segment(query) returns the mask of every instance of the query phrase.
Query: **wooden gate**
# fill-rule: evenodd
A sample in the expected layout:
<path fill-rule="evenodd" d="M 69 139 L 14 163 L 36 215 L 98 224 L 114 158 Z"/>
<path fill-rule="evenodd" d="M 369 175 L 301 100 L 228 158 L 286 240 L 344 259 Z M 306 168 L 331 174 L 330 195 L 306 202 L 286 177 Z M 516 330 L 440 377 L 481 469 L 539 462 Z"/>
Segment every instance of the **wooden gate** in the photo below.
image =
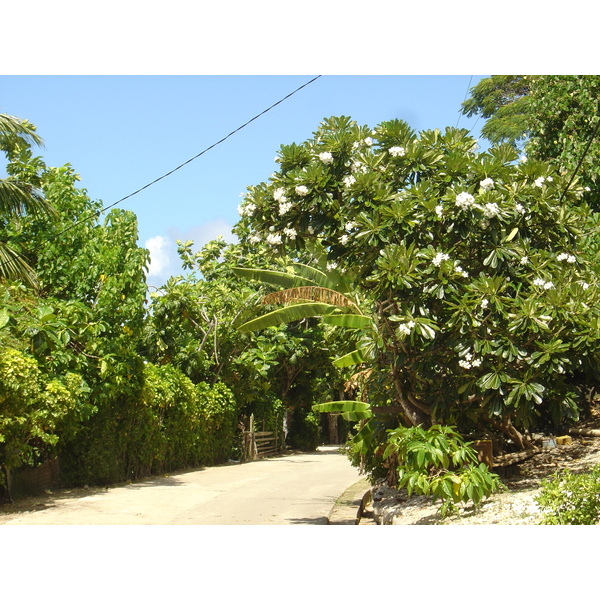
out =
<path fill-rule="evenodd" d="M 278 454 L 285 448 L 284 434 L 282 430 L 279 431 L 277 426 L 274 431 L 254 431 L 254 416 L 250 415 L 247 423 L 240 423 L 242 443 L 242 459 L 244 462 Z"/>
<path fill-rule="evenodd" d="M 252 460 L 274 455 L 278 453 L 279 449 L 277 432 L 271 432 L 263 431 L 259 432 L 249 431 L 242 431 L 243 447 L 243 455 L 244 461 Z"/>

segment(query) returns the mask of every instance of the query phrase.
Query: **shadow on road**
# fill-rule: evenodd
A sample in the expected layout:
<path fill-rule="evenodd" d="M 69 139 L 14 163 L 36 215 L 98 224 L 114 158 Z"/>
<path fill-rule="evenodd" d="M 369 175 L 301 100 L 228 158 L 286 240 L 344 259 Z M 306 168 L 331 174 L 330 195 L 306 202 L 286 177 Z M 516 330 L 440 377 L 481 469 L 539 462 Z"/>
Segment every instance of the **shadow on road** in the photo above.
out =
<path fill-rule="evenodd" d="M 327 517 L 315 517 L 311 518 L 293 518 L 289 519 L 289 525 L 328 525 L 328 521 Z"/>

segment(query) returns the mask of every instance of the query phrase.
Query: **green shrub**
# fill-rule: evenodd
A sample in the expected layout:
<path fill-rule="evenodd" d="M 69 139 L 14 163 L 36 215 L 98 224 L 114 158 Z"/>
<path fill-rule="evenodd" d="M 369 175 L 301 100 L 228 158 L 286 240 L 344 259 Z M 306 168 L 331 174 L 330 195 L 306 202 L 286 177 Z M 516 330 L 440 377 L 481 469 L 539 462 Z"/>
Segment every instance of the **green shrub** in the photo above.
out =
<path fill-rule="evenodd" d="M 536 503 L 540 506 L 543 516 L 540 524 L 549 525 L 592 525 L 600 522 L 600 465 L 596 465 L 589 473 L 575 474 L 566 469 L 543 481 L 541 485 L 542 489 L 539 495 L 535 497 Z"/>
<path fill-rule="evenodd" d="M 485 464 L 479 462 L 475 451 L 452 427 L 436 425 L 426 430 L 420 427 L 400 428 L 388 432 L 387 445 L 383 454 L 383 459 L 397 464 L 398 488 L 406 488 L 409 496 L 413 493 L 428 495 L 443 501 L 440 511 L 443 516 L 455 508 L 456 503 L 471 500 L 475 505 L 502 487 L 498 475 L 491 473 Z"/>
<path fill-rule="evenodd" d="M 145 364 L 141 385 L 104 402 L 79 435 L 65 445 L 61 454 L 61 477 L 66 485 L 103 484 L 136 479 L 179 469 L 210 465 L 225 461 L 231 456 L 235 442 L 236 422 L 236 404 L 232 392 L 222 383 L 211 385 L 202 382 L 196 385 L 177 368 L 169 364 L 161 366 Z"/>

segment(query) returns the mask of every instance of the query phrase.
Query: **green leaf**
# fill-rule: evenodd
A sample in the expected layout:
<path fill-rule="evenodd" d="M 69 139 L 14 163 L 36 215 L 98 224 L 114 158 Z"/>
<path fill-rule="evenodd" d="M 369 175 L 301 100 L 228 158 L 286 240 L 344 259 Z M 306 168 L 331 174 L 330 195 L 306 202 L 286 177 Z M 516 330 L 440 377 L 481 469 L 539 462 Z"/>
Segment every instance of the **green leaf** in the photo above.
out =
<path fill-rule="evenodd" d="M 340 368 L 354 365 L 359 364 L 365 361 L 365 356 L 362 350 L 358 349 L 354 351 L 340 357 L 334 360 L 333 363 L 334 366 Z"/>
<path fill-rule="evenodd" d="M 10 319 L 10 317 L 6 309 L 2 309 L 1 311 L 0 309 L 0 329 L 1 329 L 7 325 Z"/>
<path fill-rule="evenodd" d="M 370 413 L 370 404 L 368 403 L 357 401 L 333 401 L 335 402 L 330 402 L 313 405 L 313 410 L 320 412 L 353 412 Z"/>
<path fill-rule="evenodd" d="M 515 237 L 519 230 L 516 226 L 515 228 L 513 228 L 509 235 L 503 240 L 503 243 L 509 242 L 510 241 Z"/>
<path fill-rule="evenodd" d="M 300 320 L 311 317 L 320 316 L 334 311 L 338 307 L 322 303 L 314 303 L 310 303 L 296 304 L 273 311 L 262 316 L 247 322 L 240 326 L 238 330 L 242 332 L 251 332 L 282 324 Z"/>
<path fill-rule="evenodd" d="M 332 315 L 323 317 L 322 321 L 327 324 L 346 328 L 359 329 L 368 329 L 373 323 L 371 317 L 353 314 L 342 314 L 340 315 Z"/>
<path fill-rule="evenodd" d="M 314 285 L 318 285 L 314 280 L 289 273 L 269 270 L 255 269 L 236 267 L 232 267 L 232 270 L 237 276 L 266 283 L 287 287 L 293 287 Z"/>

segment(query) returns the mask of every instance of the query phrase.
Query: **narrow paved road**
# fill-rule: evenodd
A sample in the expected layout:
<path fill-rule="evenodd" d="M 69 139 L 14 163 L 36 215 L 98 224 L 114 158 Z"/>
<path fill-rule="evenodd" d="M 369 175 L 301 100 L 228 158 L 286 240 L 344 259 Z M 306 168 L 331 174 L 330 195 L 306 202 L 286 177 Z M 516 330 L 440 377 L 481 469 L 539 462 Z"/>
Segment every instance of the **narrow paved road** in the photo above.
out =
<path fill-rule="evenodd" d="M 20 507 L 0 507 L 0 525 L 144 525 L 208 525 L 327 524 L 327 518 L 335 501 L 346 489 L 360 478 L 357 469 L 351 466 L 347 458 L 339 452 L 338 447 L 326 446 L 315 452 L 270 458 L 243 464 L 229 464 L 149 479 L 119 487 L 89 490 L 72 490 L 42 497 L 22 505 L 20 512 L 3 512 L 4 508 L 11 511 Z"/>

